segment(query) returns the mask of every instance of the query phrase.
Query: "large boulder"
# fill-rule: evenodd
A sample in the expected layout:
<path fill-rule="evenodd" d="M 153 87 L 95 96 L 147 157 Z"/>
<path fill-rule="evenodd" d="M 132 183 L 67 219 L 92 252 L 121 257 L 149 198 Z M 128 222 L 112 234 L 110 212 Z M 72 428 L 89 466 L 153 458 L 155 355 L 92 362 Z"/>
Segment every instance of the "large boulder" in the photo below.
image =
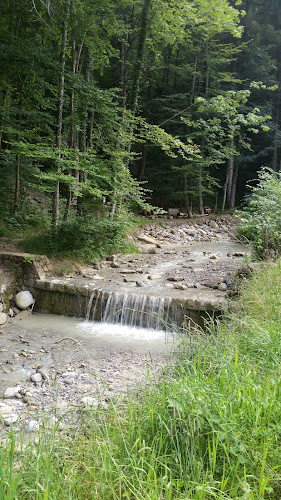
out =
<path fill-rule="evenodd" d="M 15 302 L 17 307 L 23 310 L 24 309 L 26 309 L 34 303 L 34 300 L 32 294 L 28 291 L 20 291 L 15 297 Z"/>

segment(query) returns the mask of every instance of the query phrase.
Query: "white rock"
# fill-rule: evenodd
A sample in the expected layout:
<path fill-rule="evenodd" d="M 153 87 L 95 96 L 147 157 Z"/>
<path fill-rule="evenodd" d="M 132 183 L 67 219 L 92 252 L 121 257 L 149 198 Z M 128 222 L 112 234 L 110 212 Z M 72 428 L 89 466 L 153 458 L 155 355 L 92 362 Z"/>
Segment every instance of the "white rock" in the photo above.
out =
<path fill-rule="evenodd" d="M 32 375 L 31 374 L 30 380 L 31 378 L 31 381 L 37 384 L 38 383 L 42 382 L 43 379 L 41 373 L 36 373 Z"/>
<path fill-rule="evenodd" d="M 92 397 L 86 396 L 82 398 L 82 402 L 86 408 L 91 408 L 89 407 L 96 408 L 98 407 L 98 403 L 96 399 Z"/>
<path fill-rule="evenodd" d="M 62 377 L 65 378 L 76 378 L 78 377 L 78 373 L 76 372 L 64 372 L 66 373 L 62 373 Z"/>
<path fill-rule="evenodd" d="M 219 227 L 217 223 L 213 220 L 210 222 L 210 227 L 214 229 L 218 229 Z"/>
<path fill-rule="evenodd" d="M 8 315 L 5 313 L 1 312 L 0 315 L 0 325 L 2 325 L 6 324 L 6 323 L 8 320 Z"/>
<path fill-rule="evenodd" d="M 6 285 L 4 284 L 2 285 L 1 285 L 0 289 L 0 293 L 3 294 L 5 293 L 6 289 Z"/>
<path fill-rule="evenodd" d="M 10 399 L 14 398 L 16 393 L 18 393 L 18 392 L 20 388 L 19 386 L 14 386 L 16 387 L 9 387 L 5 390 L 4 395 L 4 399 Z"/>
<path fill-rule="evenodd" d="M 48 380 L 49 378 L 48 374 L 44 369 L 40 369 L 40 368 L 36 370 L 38 374 L 39 373 L 41 375 L 44 380 Z"/>
<path fill-rule="evenodd" d="M 18 415 L 16 414 L 11 414 L 8 416 L 4 417 L 4 421 L 3 419 L 5 425 L 8 426 L 9 426 L 14 423 L 17 422 L 18 418 Z"/>
<path fill-rule="evenodd" d="M 18 308 L 19 307 L 21 309 L 26 309 L 34 303 L 34 300 L 32 294 L 28 291 L 20 291 L 15 297 L 15 302 Z"/>
<path fill-rule="evenodd" d="M 25 426 L 25 430 L 28 432 L 32 432 L 40 430 L 39 429 L 39 425 L 38 421 L 34 420 L 30 420 Z"/>
<path fill-rule="evenodd" d="M 14 410 L 14 408 L 8 405 L 4 404 L 2 404 L 4 405 L 0 407 L 0 415 L 1 417 L 5 417 L 12 413 Z"/>

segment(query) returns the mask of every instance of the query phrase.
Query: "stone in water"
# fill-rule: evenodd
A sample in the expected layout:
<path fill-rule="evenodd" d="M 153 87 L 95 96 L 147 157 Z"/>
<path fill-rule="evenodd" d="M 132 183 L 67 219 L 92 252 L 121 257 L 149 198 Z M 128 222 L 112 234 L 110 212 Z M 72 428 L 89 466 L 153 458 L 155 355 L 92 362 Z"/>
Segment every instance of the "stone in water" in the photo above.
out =
<path fill-rule="evenodd" d="M 15 302 L 17 306 L 18 307 L 23 310 L 24 309 L 26 309 L 34 303 L 34 300 L 30 292 L 28 291 L 21 291 L 23 292 L 19 292 L 15 297 Z"/>

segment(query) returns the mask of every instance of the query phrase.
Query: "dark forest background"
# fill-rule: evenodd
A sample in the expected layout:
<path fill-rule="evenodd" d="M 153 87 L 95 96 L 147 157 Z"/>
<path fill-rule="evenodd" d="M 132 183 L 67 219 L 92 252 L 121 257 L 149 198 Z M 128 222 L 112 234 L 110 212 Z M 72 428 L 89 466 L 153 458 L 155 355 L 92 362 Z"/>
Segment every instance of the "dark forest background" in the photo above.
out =
<path fill-rule="evenodd" d="M 280 170 L 281 18 L 279 0 L 245 0 L 241 1 L 211 0 L 98 0 L 7 0 L 1 7 L 0 34 L 1 73 L 0 78 L 0 179 L 2 224 L 17 227 L 23 224 L 56 225 L 71 218 L 105 213 L 113 218 L 131 210 L 136 211 L 156 205 L 162 208 L 177 207 L 191 215 L 195 212 L 203 213 L 206 206 L 217 212 L 233 208 L 241 203 L 247 191 L 247 184 L 257 177 L 257 172 L 263 167 Z"/>

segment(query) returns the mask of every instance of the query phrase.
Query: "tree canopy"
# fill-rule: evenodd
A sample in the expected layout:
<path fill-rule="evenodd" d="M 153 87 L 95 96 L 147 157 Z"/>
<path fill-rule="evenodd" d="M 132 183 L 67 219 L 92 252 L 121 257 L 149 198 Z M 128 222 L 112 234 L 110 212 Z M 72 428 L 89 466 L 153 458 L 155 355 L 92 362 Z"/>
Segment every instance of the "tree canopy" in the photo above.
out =
<path fill-rule="evenodd" d="M 244 196 L 246 183 L 264 165 L 279 171 L 280 159 L 280 51 L 281 37 L 280 14 L 277 2 L 211 0 L 99 0 L 7 0 L 1 11 L 0 28 L 0 47 L 2 62 L 0 81 L 0 167 L 3 214 L 30 217 L 44 204 L 54 223 L 73 215 L 102 212 L 106 204 L 110 216 L 126 210 L 150 207 L 149 203 L 164 208 L 175 205 L 191 214 L 193 210 L 203 212 L 206 204 L 215 209 L 235 206 L 235 200 Z"/>

